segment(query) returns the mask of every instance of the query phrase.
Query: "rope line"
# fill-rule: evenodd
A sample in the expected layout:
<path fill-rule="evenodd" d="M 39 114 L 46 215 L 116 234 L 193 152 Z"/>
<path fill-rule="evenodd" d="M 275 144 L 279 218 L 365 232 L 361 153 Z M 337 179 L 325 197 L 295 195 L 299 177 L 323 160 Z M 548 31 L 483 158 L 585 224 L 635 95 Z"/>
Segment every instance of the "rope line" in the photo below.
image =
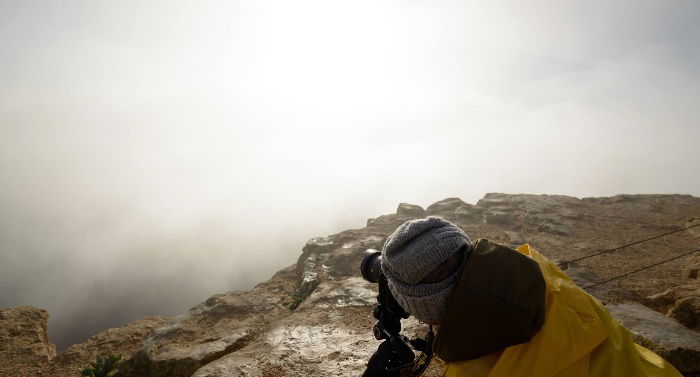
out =
<path fill-rule="evenodd" d="M 633 274 L 659 265 L 674 260 L 690 255 L 696 252 L 700 251 L 700 248 L 688 252 L 659 262 L 658 262 L 648 266 L 643 267 L 639 269 L 623 274 L 598 283 L 583 287 L 584 290 L 598 286 Z"/>
<path fill-rule="evenodd" d="M 585 256 L 562 262 L 556 265 L 560 267 L 570 263 L 579 261 L 618 250 L 644 242 L 655 239 L 665 236 L 683 231 L 695 227 L 700 226 L 700 224 L 697 224 L 679 229 L 659 235 L 649 238 L 638 241 L 611 249 L 606 250 Z"/>

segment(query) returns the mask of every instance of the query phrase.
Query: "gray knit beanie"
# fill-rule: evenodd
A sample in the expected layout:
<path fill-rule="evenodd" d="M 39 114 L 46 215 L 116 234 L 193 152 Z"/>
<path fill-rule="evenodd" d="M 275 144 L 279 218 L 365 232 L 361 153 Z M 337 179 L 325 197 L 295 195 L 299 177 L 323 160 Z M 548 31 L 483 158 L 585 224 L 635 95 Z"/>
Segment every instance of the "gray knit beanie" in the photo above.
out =
<path fill-rule="evenodd" d="M 471 242 L 467 235 L 458 227 L 452 223 L 439 217 L 431 216 L 424 219 L 418 219 L 407 221 L 394 231 L 386 241 L 383 247 L 381 268 L 387 279 L 389 288 L 400 305 L 408 312 L 423 322 L 441 322 L 446 312 L 449 296 L 464 265 L 468 252 L 464 256 L 457 271 L 442 281 L 433 283 L 419 283 L 422 279 L 466 244 L 467 251 L 471 249 Z"/>

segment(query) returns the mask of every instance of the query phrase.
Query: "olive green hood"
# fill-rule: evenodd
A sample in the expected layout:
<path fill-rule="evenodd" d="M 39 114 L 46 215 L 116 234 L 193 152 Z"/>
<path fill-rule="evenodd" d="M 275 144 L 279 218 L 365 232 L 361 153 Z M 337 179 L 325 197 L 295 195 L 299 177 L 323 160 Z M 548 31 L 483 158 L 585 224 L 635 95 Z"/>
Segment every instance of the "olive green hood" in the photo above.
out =
<path fill-rule="evenodd" d="M 474 359 L 513 345 L 529 341 L 542 326 L 544 321 L 546 285 L 539 266 L 537 262 L 513 249 L 484 239 L 479 239 L 474 245 L 449 300 L 446 313 L 433 344 L 434 351 L 442 360 L 449 362 Z"/>

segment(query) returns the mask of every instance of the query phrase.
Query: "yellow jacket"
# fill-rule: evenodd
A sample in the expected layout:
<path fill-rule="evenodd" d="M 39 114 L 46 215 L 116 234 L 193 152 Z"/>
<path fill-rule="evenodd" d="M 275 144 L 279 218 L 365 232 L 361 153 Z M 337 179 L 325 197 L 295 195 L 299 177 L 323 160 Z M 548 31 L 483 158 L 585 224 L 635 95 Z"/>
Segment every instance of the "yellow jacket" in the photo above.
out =
<path fill-rule="evenodd" d="M 517 377 L 521 376 L 554 377 L 584 377 L 623 376 L 666 377 L 683 377 L 678 371 L 661 357 L 632 341 L 631 334 L 614 319 L 601 303 L 580 288 L 553 263 L 528 245 L 522 245 L 516 250 L 536 261 L 539 265 L 546 283 L 545 320 L 543 327 L 529 342 L 508 347 L 496 353 L 472 360 L 446 363 L 445 377 Z"/>

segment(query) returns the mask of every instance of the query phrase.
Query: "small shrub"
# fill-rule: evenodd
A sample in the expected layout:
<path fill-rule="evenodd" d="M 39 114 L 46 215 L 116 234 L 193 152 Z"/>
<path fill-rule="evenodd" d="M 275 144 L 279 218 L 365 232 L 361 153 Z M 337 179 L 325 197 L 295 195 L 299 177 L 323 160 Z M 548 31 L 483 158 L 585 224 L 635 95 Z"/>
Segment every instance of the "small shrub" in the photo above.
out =
<path fill-rule="evenodd" d="M 121 355 L 115 355 L 111 354 L 105 357 L 96 356 L 96 362 L 90 362 L 91 368 L 81 368 L 80 371 L 81 376 L 96 377 L 106 377 L 109 373 L 114 367 L 117 362 L 122 359 Z"/>
<path fill-rule="evenodd" d="M 289 302 L 282 303 L 290 310 L 293 311 L 310 295 L 311 291 L 307 289 L 303 289 L 300 286 L 288 295 L 293 299 Z"/>

